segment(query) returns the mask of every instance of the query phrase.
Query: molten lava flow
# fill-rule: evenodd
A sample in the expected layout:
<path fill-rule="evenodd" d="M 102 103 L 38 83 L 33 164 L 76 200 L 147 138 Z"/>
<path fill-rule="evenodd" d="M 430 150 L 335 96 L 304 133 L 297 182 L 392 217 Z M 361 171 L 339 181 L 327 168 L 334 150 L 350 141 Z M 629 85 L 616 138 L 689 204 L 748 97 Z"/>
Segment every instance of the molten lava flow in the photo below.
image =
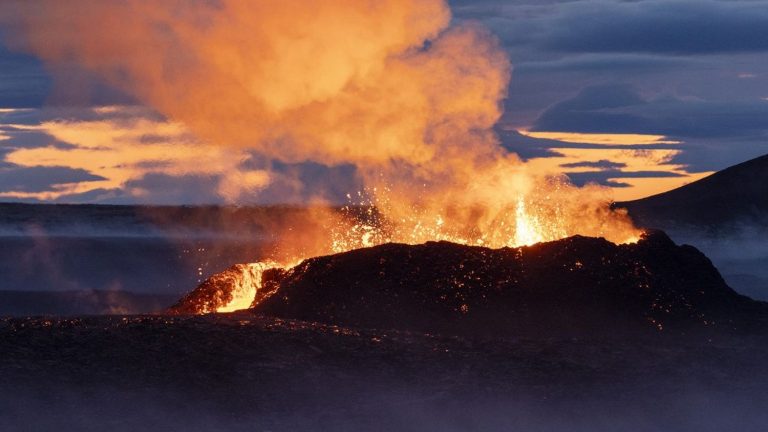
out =
<path fill-rule="evenodd" d="M 231 300 L 225 304 L 216 308 L 215 312 L 229 312 L 248 308 L 252 304 L 257 291 L 262 287 L 262 276 L 264 271 L 270 268 L 279 267 L 279 265 L 273 262 L 258 262 L 235 266 L 242 271 L 240 275 L 227 275 L 232 278 L 228 282 L 232 284 L 231 292 L 232 296 Z"/>
<path fill-rule="evenodd" d="M 526 210 L 524 199 L 519 199 L 516 207 L 515 218 L 516 216 L 515 239 L 515 246 L 531 245 L 543 241 L 544 237 L 541 229 L 541 225 L 537 218 L 530 216 Z"/>

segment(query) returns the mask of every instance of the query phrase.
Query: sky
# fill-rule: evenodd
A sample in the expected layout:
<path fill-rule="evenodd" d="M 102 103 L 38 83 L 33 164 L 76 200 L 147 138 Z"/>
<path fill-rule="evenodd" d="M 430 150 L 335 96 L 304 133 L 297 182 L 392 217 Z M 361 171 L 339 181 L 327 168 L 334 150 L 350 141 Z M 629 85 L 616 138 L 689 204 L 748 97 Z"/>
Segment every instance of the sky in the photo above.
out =
<path fill-rule="evenodd" d="M 494 34 L 512 62 L 513 70 L 503 114 L 495 127 L 500 145 L 526 161 L 528 169 L 564 172 L 576 186 L 595 182 L 610 189 L 615 200 L 635 199 L 672 189 L 734 164 L 768 153 L 768 0 L 570 0 L 450 0 L 454 23 L 479 22 Z M 182 204 L 306 202 L 321 194 L 331 201 L 343 201 L 347 193 L 361 187 L 354 165 L 298 161 L 266 160 L 259 155 L 199 140 L 184 124 L 161 115 L 132 96 L 114 88 L 78 64 L 57 68 L 54 74 L 39 58 L 15 51 L 3 37 L 9 30 L 0 28 L 0 200 L 33 202 Z"/>

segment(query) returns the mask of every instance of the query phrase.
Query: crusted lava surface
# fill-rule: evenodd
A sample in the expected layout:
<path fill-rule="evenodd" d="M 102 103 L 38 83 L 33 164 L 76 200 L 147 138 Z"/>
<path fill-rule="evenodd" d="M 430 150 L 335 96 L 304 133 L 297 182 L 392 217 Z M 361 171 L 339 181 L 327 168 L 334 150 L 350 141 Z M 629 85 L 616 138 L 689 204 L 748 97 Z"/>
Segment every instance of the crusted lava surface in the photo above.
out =
<path fill-rule="evenodd" d="M 289 270 L 276 270 L 264 274 L 264 292 L 257 293 L 252 310 L 270 316 L 362 328 L 394 329 L 474 336 L 512 335 L 529 337 L 579 335 L 609 335 L 640 331 L 688 332 L 702 330 L 752 331 L 762 329 L 767 315 L 766 305 L 741 296 L 728 287 L 710 261 L 694 247 L 674 244 L 662 231 L 648 232 L 637 244 L 616 245 L 603 239 L 577 236 L 527 247 L 494 249 L 459 245 L 447 242 L 430 242 L 420 245 L 389 244 L 309 259 Z M 214 276 L 173 308 L 176 313 L 194 312 L 200 307 L 193 301 L 226 290 L 233 284 L 213 284 Z"/>

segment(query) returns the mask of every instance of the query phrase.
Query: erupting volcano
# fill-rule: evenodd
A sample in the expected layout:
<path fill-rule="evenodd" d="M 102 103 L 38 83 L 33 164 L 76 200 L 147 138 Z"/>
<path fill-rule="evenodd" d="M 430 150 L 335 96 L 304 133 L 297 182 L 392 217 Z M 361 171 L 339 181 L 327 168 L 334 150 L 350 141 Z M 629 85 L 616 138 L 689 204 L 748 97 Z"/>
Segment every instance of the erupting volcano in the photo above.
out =
<path fill-rule="evenodd" d="M 713 328 L 728 330 L 750 328 L 761 325 L 754 317 L 766 312 L 764 305 L 737 294 L 727 286 L 707 258 L 693 247 L 675 245 L 662 231 L 645 234 L 636 244 L 616 245 L 603 239 L 576 237 L 524 247 L 495 249 L 444 242 L 430 242 L 420 245 L 389 244 L 306 260 L 290 268 L 268 268 L 261 265 L 237 265 L 208 279 L 171 309 L 174 314 L 193 314 L 247 308 L 266 315 L 361 328 L 397 329 L 482 336 L 547 336 L 612 334 L 648 330 L 692 331 Z"/>
<path fill-rule="evenodd" d="M 499 217 L 491 231 L 474 234 L 457 232 L 445 229 L 446 221 L 439 214 L 432 225 L 423 224 L 418 218 L 404 218 L 397 224 L 391 224 L 381 217 L 375 207 L 345 207 L 340 214 L 348 216 L 328 218 L 329 211 L 319 211 L 323 218 L 337 221 L 335 225 L 328 227 L 320 226 L 314 228 L 318 237 L 313 244 L 323 252 L 337 254 L 358 249 L 393 243 L 399 243 L 416 245 L 423 242 L 440 241 L 469 246 L 478 246 L 494 248 L 512 248 L 560 239 L 572 233 L 578 233 L 584 228 L 573 214 L 569 220 L 562 208 L 546 209 L 537 214 L 528 213 L 524 200 L 520 199 L 514 208 Z M 190 313 L 228 312 L 249 307 L 258 303 L 253 299 L 264 297 L 269 278 L 264 275 L 288 271 L 307 259 L 294 256 L 284 264 L 274 261 L 238 264 L 223 272 L 213 276 L 206 281 L 174 310 Z M 617 232 L 599 232 L 604 235 L 622 236 L 622 243 L 636 243 L 640 238 L 640 231 L 625 222 Z M 306 245 L 306 239 L 299 239 L 298 246 Z M 308 232 L 307 228 L 296 230 L 304 235 Z M 625 213 L 619 213 L 616 218 L 624 217 Z M 278 246 L 278 250 L 291 250 Z"/>
<path fill-rule="evenodd" d="M 663 195 L 621 204 L 613 202 L 673 187 L 719 167 L 717 139 L 731 137 L 728 147 L 745 148 L 765 138 L 764 62 L 746 61 L 767 49 L 765 0 L 736 1 L 648 0 L 457 1 L 456 17 L 445 0 L 0 0 L 0 198 L 45 203 L 0 205 L 0 269 L 7 298 L 16 299 L 15 317 L 0 317 L 0 430 L 371 431 L 549 430 L 554 431 L 768 431 L 768 304 L 737 294 L 740 269 L 730 275 L 710 246 L 693 240 L 717 265 L 672 230 L 677 225 L 719 233 L 724 223 L 752 222 L 767 234 L 765 186 L 755 179 L 768 167 L 765 157 Z M 34 88 L 55 87 L 44 107 L 14 93 L 13 80 Z M 676 69 L 680 82 L 652 82 Z M 624 86 L 610 67 L 636 80 Z M 726 89 L 713 91 L 704 70 Z M 30 60 L 41 73 L 19 73 Z M 511 59 L 520 65 L 515 87 Z M 8 280 L 29 292 L 8 290 Z"/>
<path fill-rule="evenodd" d="M 328 166 L 353 166 L 362 190 L 349 193 L 349 205 L 371 207 L 370 221 L 352 223 L 337 212 L 318 212 L 316 226 L 283 226 L 279 250 L 270 258 L 284 266 L 307 258 L 393 242 L 413 244 L 442 240 L 494 248 L 520 246 L 578 235 L 602 237 L 619 244 L 638 240 L 639 234 L 625 213 L 610 210 L 607 190 L 596 186 L 575 188 L 558 172 L 531 172 L 519 158 L 501 147 L 493 127 L 500 118 L 512 69 L 506 53 L 492 34 L 474 22 L 452 22 L 450 10 L 442 0 L 361 2 L 354 0 L 318 2 L 310 8 L 298 0 L 265 3 L 240 0 L 193 2 L 180 9 L 172 2 L 84 2 L 91 14 L 79 14 L 72 3 L 47 2 L 44 10 L 19 1 L 3 7 L 6 15 L 26 24 L 21 28 L 40 28 L 55 23 L 77 31 L 62 31 L 57 39 L 40 38 L 24 30 L 10 35 L 15 47 L 35 53 L 55 69 L 72 61 L 186 128 L 202 142 L 228 147 L 244 162 L 222 174 L 229 180 L 220 184 L 220 193 L 234 201 L 272 185 L 285 185 L 286 197 L 306 186 L 297 174 L 270 169 L 274 163 L 295 164 L 310 161 Z M 308 201 L 327 205 L 328 195 L 321 192 Z M 270 264 L 255 264 L 244 269 L 243 275 Z M 92 16 L 122 17 L 126 19 L 92 20 Z M 228 310 L 235 306 L 220 304 L 215 309 Z M 299 33 L 283 30 L 288 27 L 302 29 Z"/>

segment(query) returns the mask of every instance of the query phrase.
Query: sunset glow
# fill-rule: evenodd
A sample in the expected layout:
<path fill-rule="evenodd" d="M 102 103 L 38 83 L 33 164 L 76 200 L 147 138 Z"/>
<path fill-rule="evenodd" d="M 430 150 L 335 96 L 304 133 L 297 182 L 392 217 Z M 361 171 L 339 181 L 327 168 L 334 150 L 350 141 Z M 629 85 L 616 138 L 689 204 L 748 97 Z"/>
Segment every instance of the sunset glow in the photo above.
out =
<path fill-rule="evenodd" d="M 545 132 L 537 131 L 519 130 L 521 134 L 534 138 L 554 140 L 569 143 L 602 144 L 600 145 L 632 145 L 655 144 L 680 144 L 680 141 L 670 140 L 662 135 L 628 134 L 594 133 L 560 132 Z"/>

